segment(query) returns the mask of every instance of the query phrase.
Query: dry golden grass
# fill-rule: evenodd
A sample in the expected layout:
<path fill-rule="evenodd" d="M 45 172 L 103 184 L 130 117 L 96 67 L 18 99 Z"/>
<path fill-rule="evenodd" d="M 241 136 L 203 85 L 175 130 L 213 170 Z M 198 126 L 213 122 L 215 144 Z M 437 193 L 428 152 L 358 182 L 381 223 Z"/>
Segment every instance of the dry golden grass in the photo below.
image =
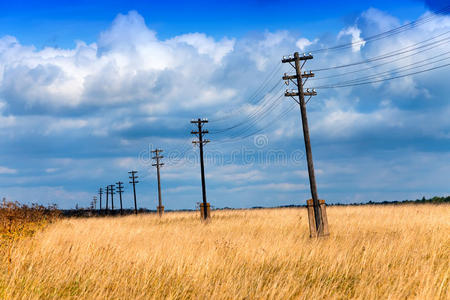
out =
<path fill-rule="evenodd" d="M 12 255 L 12 267 L 8 273 L 5 259 L 1 262 L 0 293 L 4 299 L 47 299 L 51 298 L 94 299 L 283 299 L 406 299 L 449 299 L 450 205 L 404 205 L 397 206 L 329 207 L 328 213 L 331 235 L 325 239 L 309 239 L 306 209 L 278 209 L 213 212 L 213 220 L 208 224 L 203 224 L 196 213 L 166 213 L 162 219 L 152 215 L 132 216 L 111 218 L 65 219 L 51 225 L 30 239 L 18 241 Z"/>

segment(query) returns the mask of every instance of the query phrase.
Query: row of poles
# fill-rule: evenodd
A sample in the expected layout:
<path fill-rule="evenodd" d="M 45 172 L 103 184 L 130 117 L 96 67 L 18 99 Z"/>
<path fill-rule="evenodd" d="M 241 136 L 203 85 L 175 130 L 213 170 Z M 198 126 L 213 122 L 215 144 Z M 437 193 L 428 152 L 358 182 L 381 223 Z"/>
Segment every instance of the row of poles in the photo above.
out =
<path fill-rule="evenodd" d="M 114 196 L 116 192 L 119 194 L 120 208 L 120 214 L 123 215 L 123 206 L 122 195 L 124 191 L 123 182 L 119 181 L 116 184 L 107 185 L 105 191 L 101 186 L 98 191 L 99 199 L 99 211 L 104 211 L 108 214 L 110 212 L 109 203 L 109 199 L 111 199 L 111 211 L 115 212 L 114 201 Z M 132 184 L 133 189 L 134 203 L 134 209 L 136 215 L 138 210 L 137 208 L 136 189 L 136 184 L 140 182 L 136 180 L 138 177 L 137 175 L 138 171 L 134 171 L 127 172 L 131 175 L 129 177 L 131 181 L 128 183 Z M 94 195 L 92 204 L 92 208 L 96 208 L 97 199 Z M 103 209 L 102 201 L 102 197 L 105 193 L 106 199 L 105 208 Z M 117 191 L 116 189 L 117 186 Z"/>
<path fill-rule="evenodd" d="M 313 72 L 301 72 L 307 60 L 313 59 L 312 54 L 300 56 L 298 52 L 293 53 L 295 54 L 287 57 L 283 57 L 282 63 L 288 63 L 295 69 L 295 74 L 289 75 L 285 73 L 283 77 L 287 86 L 290 82 L 296 86 L 296 90 L 286 90 L 285 96 L 293 98 L 295 102 L 299 105 L 300 109 L 307 161 L 310 187 L 312 199 L 307 200 L 308 213 L 310 232 L 310 236 L 313 237 L 328 235 L 328 225 L 325 205 L 325 201 L 318 198 L 309 132 L 306 109 L 306 104 L 312 97 L 317 95 L 315 90 L 304 89 L 304 85 L 309 78 L 314 77 Z M 192 143 L 199 146 L 202 190 L 202 202 L 200 206 L 201 217 L 205 220 L 210 219 L 210 205 L 207 201 L 203 153 L 203 146 L 211 141 L 204 139 L 204 135 L 210 132 L 204 129 L 204 124 L 208 123 L 208 119 L 191 120 L 191 124 L 196 125 L 196 130 L 192 130 L 191 134 L 196 135 L 198 139 L 193 141 Z M 153 166 L 157 168 L 158 190 L 158 196 L 159 200 L 157 211 L 161 217 L 164 210 L 161 199 L 160 167 L 164 164 L 160 161 L 163 157 L 160 153 L 164 150 L 156 149 L 151 152 L 155 154 L 153 158 L 156 162 Z M 135 208 L 135 213 L 137 214 L 135 183 L 139 182 L 135 180 L 137 171 L 130 171 L 130 181 L 133 185 Z M 114 209 L 113 199 L 114 191 L 114 185 L 107 186 L 106 210 L 108 210 L 108 195 L 111 194 L 112 209 Z M 123 214 L 122 205 L 122 183 L 118 182 L 117 190 L 120 196 L 121 210 Z M 101 202 L 101 193 L 102 189 L 100 189 L 100 204 Z M 306 101 L 305 97 L 310 97 Z"/>
<path fill-rule="evenodd" d="M 210 141 L 204 138 L 204 134 L 208 134 L 210 132 L 202 127 L 209 121 L 206 119 L 202 119 L 198 118 L 197 120 L 191 120 L 191 124 L 196 124 L 197 129 L 191 131 L 191 134 L 196 135 L 199 139 L 192 141 L 192 143 L 199 146 L 200 150 L 201 181 L 202 185 L 202 203 L 200 204 L 201 216 L 205 220 L 210 218 L 210 204 L 207 202 L 203 152 L 203 146 Z M 160 154 L 164 151 L 158 148 L 150 152 L 155 155 L 151 158 L 156 162 L 152 166 L 156 167 L 157 173 L 158 197 L 158 201 L 157 212 L 159 216 L 162 216 L 164 212 L 164 207 L 162 203 L 160 169 L 164 164 L 161 160 L 165 157 Z M 111 199 L 111 208 L 114 212 L 114 203 L 115 185 L 108 185 L 106 188 L 106 202 L 105 211 L 109 213 L 109 195 Z M 137 171 L 129 171 L 131 182 L 129 183 L 133 185 L 133 189 L 135 214 L 138 213 L 136 195 L 136 189 L 135 185 L 140 182 L 136 180 L 138 178 Z M 120 203 L 120 214 L 123 215 L 123 204 L 122 200 L 123 186 L 123 182 L 116 182 L 117 188 L 117 193 L 119 193 Z M 98 194 L 99 196 L 99 208 L 102 212 L 102 202 L 103 188 L 99 188 Z M 92 206 L 96 207 L 97 198 L 95 195 Z"/>

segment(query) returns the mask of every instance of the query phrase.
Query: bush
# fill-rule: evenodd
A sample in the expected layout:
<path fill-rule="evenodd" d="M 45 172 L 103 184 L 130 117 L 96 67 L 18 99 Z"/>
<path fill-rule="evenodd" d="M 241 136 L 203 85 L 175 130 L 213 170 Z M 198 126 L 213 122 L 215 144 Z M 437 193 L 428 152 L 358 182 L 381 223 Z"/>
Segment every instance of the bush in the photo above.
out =
<path fill-rule="evenodd" d="M 46 207 L 36 204 L 32 204 L 31 206 L 23 205 L 17 202 L 7 202 L 4 200 L 0 205 L 0 242 L 3 244 L 25 237 L 32 236 L 37 230 L 41 229 L 48 224 L 54 221 L 60 217 L 60 213 L 55 204 L 54 205 Z"/>

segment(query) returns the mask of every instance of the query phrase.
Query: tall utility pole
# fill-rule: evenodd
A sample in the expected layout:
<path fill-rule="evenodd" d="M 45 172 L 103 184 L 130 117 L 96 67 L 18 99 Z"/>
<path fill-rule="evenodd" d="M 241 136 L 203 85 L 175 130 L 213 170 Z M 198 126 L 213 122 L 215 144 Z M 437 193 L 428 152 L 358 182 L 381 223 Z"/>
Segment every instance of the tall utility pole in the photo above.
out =
<path fill-rule="evenodd" d="M 136 171 L 131 171 L 127 173 L 129 173 L 132 175 L 128 177 L 133 181 L 128 182 L 133 184 L 134 201 L 135 209 L 135 213 L 137 216 L 137 210 L 136 193 L 135 184 L 140 182 L 135 180 L 139 177 L 134 175 L 138 172 Z"/>
<path fill-rule="evenodd" d="M 201 215 L 205 221 L 210 217 L 210 205 L 206 199 L 206 192 L 205 177 L 204 168 L 203 149 L 203 145 L 211 141 L 208 140 L 204 140 L 202 135 L 210 133 L 206 130 L 203 130 L 203 124 L 208 123 L 208 119 L 202 119 L 198 118 L 197 120 L 191 120 L 191 123 L 197 125 L 197 131 L 191 131 L 191 135 L 192 134 L 198 135 L 198 140 L 191 142 L 195 145 L 198 144 L 200 149 L 200 158 L 201 172 L 202 190 L 203 202 L 200 207 Z"/>
<path fill-rule="evenodd" d="M 300 56 L 298 52 L 295 52 L 293 56 L 283 57 L 282 63 L 289 63 L 295 70 L 296 75 L 290 75 L 284 74 L 283 78 L 288 85 L 290 81 L 297 87 L 297 91 L 293 90 L 286 90 L 285 96 L 293 98 L 299 106 L 300 108 L 305 146 L 307 161 L 311 194 L 312 196 L 312 201 L 308 200 L 308 211 L 310 227 L 310 236 L 312 237 L 328 235 L 328 225 L 324 200 L 319 200 L 318 197 L 313 163 L 306 108 L 306 104 L 311 98 L 313 96 L 318 95 L 314 89 L 311 91 L 308 89 L 304 92 L 304 84 L 310 77 L 314 77 L 313 72 L 306 72 L 302 73 L 302 68 L 308 59 L 313 59 L 312 54 Z M 309 96 L 309 100 L 305 101 L 305 96 Z M 298 96 L 298 100 L 294 98 Z"/>
<path fill-rule="evenodd" d="M 111 184 L 110 186 L 109 184 L 109 188 L 111 197 L 111 204 L 112 210 L 114 213 L 114 202 L 113 197 L 114 193 L 115 185 Z"/>
<path fill-rule="evenodd" d="M 101 188 L 99 188 L 99 211 L 101 211 L 102 207 L 102 201 L 103 189 Z"/>
<path fill-rule="evenodd" d="M 162 206 L 161 192 L 160 175 L 160 167 L 164 165 L 165 164 L 160 162 L 160 159 L 164 158 L 163 157 L 163 156 L 159 154 L 164 151 L 160 149 L 156 149 L 151 152 L 156 154 L 155 155 L 152 159 L 156 160 L 156 163 L 151 165 L 156 167 L 157 171 L 158 192 L 158 203 L 157 212 L 159 215 L 161 217 L 164 211 L 164 206 Z"/>
<path fill-rule="evenodd" d="M 106 189 L 106 212 L 108 212 L 108 204 L 109 190 L 109 186 L 107 186 Z"/>
<path fill-rule="evenodd" d="M 123 182 L 120 182 L 120 181 L 116 183 L 117 185 L 117 192 L 119 193 L 120 201 L 120 214 L 123 215 L 122 197 L 123 189 Z"/>

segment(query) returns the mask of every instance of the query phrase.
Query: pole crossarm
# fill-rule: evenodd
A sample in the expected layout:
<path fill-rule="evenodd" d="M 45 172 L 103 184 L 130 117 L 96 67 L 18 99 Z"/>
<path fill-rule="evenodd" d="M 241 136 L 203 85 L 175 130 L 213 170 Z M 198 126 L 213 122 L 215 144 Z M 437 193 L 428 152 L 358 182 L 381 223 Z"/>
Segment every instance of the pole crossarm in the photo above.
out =
<path fill-rule="evenodd" d="M 288 91 L 288 89 L 285 93 L 285 96 L 288 97 L 293 97 L 300 96 L 300 94 L 299 92 L 291 91 L 293 90 Z M 314 90 L 315 91 L 309 91 L 303 92 L 303 95 L 306 96 L 316 96 L 317 94 L 318 93 Z"/>
<path fill-rule="evenodd" d="M 288 63 L 295 62 L 296 58 L 292 55 L 288 55 L 290 56 L 284 56 L 282 60 L 282 63 Z M 313 56 L 310 54 L 306 55 L 308 54 L 303 53 L 303 56 L 299 56 L 298 59 L 302 61 L 302 60 L 306 60 L 313 59 Z"/>
<path fill-rule="evenodd" d="M 297 75 L 287 75 L 285 72 L 285 75 L 281 78 L 284 80 L 295 80 L 297 79 Z M 309 73 L 305 71 L 302 75 L 302 78 L 306 78 L 315 77 L 315 74 L 310 71 Z"/>

